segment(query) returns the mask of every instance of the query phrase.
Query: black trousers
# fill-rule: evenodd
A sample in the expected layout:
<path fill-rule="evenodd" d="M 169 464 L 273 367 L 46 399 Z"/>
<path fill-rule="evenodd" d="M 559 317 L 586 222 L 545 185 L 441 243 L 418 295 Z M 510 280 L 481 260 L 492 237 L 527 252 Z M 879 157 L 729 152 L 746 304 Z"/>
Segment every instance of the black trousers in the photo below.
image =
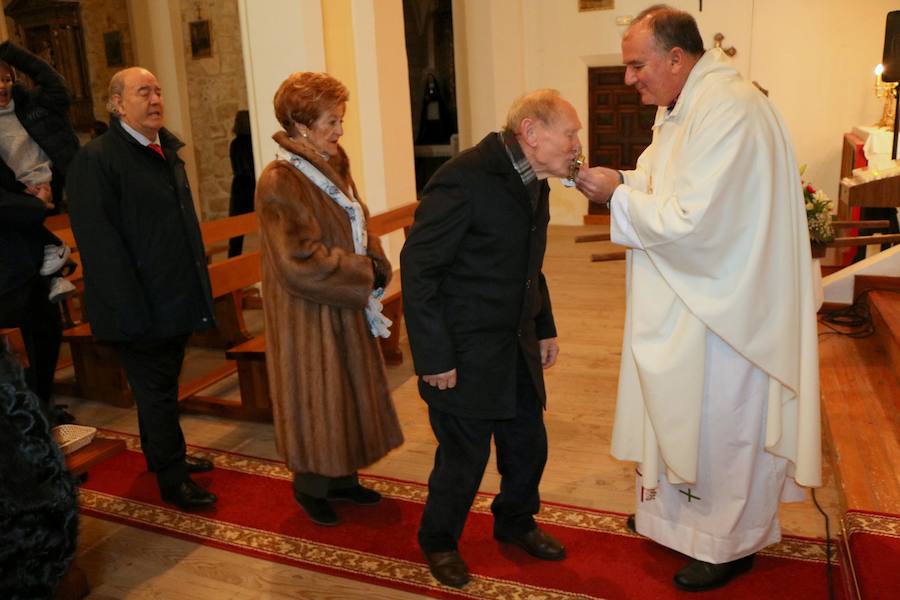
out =
<path fill-rule="evenodd" d="M 182 366 L 188 334 L 177 337 L 146 341 L 117 343 L 115 347 L 124 368 L 137 408 L 142 448 L 149 470 L 155 472 L 160 490 L 170 490 L 177 487 L 189 477 L 185 463 L 186 447 L 178 412 L 178 379 Z"/>
<path fill-rule="evenodd" d="M 520 354 L 517 372 L 517 405 L 515 418 L 506 420 L 468 419 L 429 409 L 430 422 L 438 442 L 434 466 L 428 482 L 429 491 L 418 534 L 419 544 L 425 552 L 434 552 L 455 550 L 490 456 L 490 444 L 493 437 L 497 453 L 497 464 L 501 479 L 500 493 L 495 497 L 491 507 L 494 518 L 494 536 L 499 539 L 506 539 L 528 532 L 536 526 L 534 515 L 539 511 L 540 501 L 538 488 L 547 458 L 547 438 L 543 420 L 543 407 L 534 390 L 534 385 L 523 359 Z"/>
<path fill-rule="evenodd" d="M 26 285 L 0 296 L 0 327 L 16 327 L 21 330 L 30 366 L 25 370 L 26 384 L 40 399 L 42 411 L 52 426 L 56 423 L 52 404 L 53 382 L 60 348 L 62 327 L 59 306 L 49 301 L 48 297 L 49 291 L 47 280 L 39 276 L 35 276 Z"/>

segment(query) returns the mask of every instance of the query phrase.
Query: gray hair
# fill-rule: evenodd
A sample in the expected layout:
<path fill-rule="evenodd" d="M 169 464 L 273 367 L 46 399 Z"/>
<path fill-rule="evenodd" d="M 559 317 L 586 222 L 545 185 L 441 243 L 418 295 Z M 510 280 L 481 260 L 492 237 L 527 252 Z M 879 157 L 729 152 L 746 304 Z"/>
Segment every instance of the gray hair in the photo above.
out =
<path fill-rule="evenodd" d="M 113 100 L 114 95 L 122 96 L 124 91 L 124 74 L 127 69 L 123 69 L 115 73 L 112 77 L 109 83 L 106 104 L 106 108 L 109 113 L 113 115 L 119 115 Z"/>
<path fill-rule="evenodd" d="M 515 100 L 508 110 L 505 128 L 512 133 L 517 133 L 522 120 L 529 118 L 535 119 L 547 124 L 553 120 L 557 112 L 562 98 L 558 90 L 545 88 L 526 93 Z"/>

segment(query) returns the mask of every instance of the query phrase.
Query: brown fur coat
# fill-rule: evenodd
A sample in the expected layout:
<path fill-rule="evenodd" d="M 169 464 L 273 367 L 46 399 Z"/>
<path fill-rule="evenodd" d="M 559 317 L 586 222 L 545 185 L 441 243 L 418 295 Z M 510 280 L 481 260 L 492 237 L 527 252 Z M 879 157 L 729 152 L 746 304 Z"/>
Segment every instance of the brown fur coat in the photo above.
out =
<path fill-rule="evenodd" d="M 350 222 L 345 211 L 288 162 L 276 159 L 265 168 L 257 184 L 256 205 L 261 237 L 263 301 L 265 314 L 267 365 L 278 448 L 291 471 L 335 477 L 346 475 L 373 463 L 403 442 L 402 434 L 392 402 L 379 345 L 370 332 L 363 312 L 375 278 L 370 258 L 354 253 Z M 308 143 L 292 141 L 283 131 L 273 136 L 279 145 L 309 161 L 349 196 L 359 197 L 349 172 L 349 163 L 343 151 L 326 163 Z M 392 271 L 377 237 L 370 236 L 367 249 L 388 275 Z"/>

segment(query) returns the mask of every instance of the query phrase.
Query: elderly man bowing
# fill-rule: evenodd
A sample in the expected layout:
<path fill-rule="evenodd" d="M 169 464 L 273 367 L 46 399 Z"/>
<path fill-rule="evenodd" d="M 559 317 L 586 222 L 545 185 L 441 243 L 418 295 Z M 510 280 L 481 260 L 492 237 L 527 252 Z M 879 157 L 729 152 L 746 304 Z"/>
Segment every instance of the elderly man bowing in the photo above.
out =
<path fill-rule="evenodd" d="M 542 370 L 554 365 L 558 350 L 549 294 L 542 270 L 549 217 L 547 176 L 565 177 L 580 148 L 577 134 L 581 126 L 573 107 L 553 90 L 540 90 L 523 96 L 510 108 L 505 129 L 489 134 L 474 147 L 445 164 L 429 182 L 401 256 L 404 310 L 421 395 L 428 404 L 430 422 L 439 444 L 418 537 L 433 575 L 444 584 L 459 587 L 469 580 L 468 570 L 456 547 L 488 460 L 493 436 L 502 486 L 492 505 L 495 539 L 516 545 L 542 560 L 564 559 L 564 546 L 538 527 L 533 518 L 540 506 L 538 487 L 547 457 L 547 439 L 542 416 L 546 398 Z"/>
<path fill-rule="evenodd" d="M 643 103 L 659 105 L 651 144 L 639 158 L 636 170 L 621 173 L 603 168 L 581 169 L 576 185 L 592 200 L 610 203 L 612 240 L 629 248 L 627 309 L 612 450 L 615 457 L 638 462 L 636 531 L 696 559 L 674 576 L 676 586 L 693 592 L 717 587 L 752 567 L 753 553 L 779 540 L 778 499 L 796 497 L 797 485 L 820 486 L 820 448 L 817 343 L 809 242 L 797 166 L 786 127 L 768 99 L 738 74 L 718 48 L 705 52 L 693 17 L 663 5 L 643 11 L 631 24 L 621 43 L 627 84 L 636 86 Z"/>
<path fill-rule="evenodd" d="M 122 363 L 137 406 L 142 449 L 150 471 L 155 472 L 163 500 L 184 509 L 210 507 L 217 497 L 195 483 L 188 474 L 214 468 L 208 460 L 185 456 L 185 440 L 178 420 L 178 379 L 190 333 L 214 325 L 211 293 L 203 245 L 184 165 L 177 152 L 184 144 L 164 127 L 163 93 L 154 74 L 137 66 L 114 74 L 109 86 L 110 129 L 84 147 L 73 161 L 67 185 L 72 226 L 83 261 L 86 307 L 95 339 L 112 342 Z"/>

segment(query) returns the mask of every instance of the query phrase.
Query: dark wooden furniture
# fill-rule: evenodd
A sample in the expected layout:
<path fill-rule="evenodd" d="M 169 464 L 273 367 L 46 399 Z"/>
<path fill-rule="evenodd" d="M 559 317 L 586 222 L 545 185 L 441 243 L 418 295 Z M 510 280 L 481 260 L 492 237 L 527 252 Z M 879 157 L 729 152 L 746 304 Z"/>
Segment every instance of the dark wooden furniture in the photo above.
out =
<path fill-rule="evenodd" d="M 656 106 L 642 106 L 639 95 L 633 87 L 624 84 L 625 66 L 588 68 L 588 165 L 593 166 L 603 166 L 615 169 L 635 169 L 637 159 L 652 140 L 652 127 L 656 113 Z M 589 203 L 589 214 L 606 214 L 607 210 L 594 203 Z"/>
<path fill-rule="evenodd" d="M 5 344 L 8 349 L 15 357 L 20 364 L 26 369 L 29 365 L 29 361 L 27 352 L 21 332 L 18 328 L 0 328 L 0 343 Z"/>
<path fill-rule="evenodd" d="M 72 97 L 70 117 L 74 127 L 81 131 L 90 131 L 95 119 L 92 99 L 79 2 L 70 0 L 13 0 L 5 7 L 5 15 L 15 22 L 18 35 L 24 46 L 47 62 L 64 77 Z"/>

